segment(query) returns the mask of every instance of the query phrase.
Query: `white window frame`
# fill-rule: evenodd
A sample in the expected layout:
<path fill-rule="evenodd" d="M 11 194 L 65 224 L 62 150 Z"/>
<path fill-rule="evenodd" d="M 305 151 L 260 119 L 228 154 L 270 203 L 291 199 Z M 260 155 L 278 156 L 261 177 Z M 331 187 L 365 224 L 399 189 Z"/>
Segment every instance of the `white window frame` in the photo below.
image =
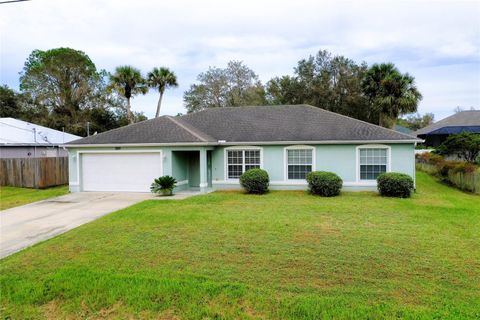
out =
<path fill-rule="evenodd" d="M 370 145 L 366 144 L 368 145 L 361 145 L 356 147 L 356 181 L 358 184 L 375 185 L 376 185 L 376 180 L 370 180 L 360 179 L 360 150 L 363 149 L 386 149 L 387 151 L 387 155 L 386 172 L 391 172 L 391 147 L 387 145 L 382 145 L 374 144 Z"/>
<path fill-rule="evenodd" d="M 314 146 L 304 145 L 292 145 L 294 146 L 289 146 L 284 148 L 284 181 L 289 182 L 304 182 L 307 180 L 303 179 L 288 179 L 288 150 L 303 150 L 307 149 L 312 150 L 312 171 L 316 171 L 316 149 Z"/>
<path fill-rule="evenodd" d="M 228 175 L 228 151 L 252 151 L 250 150 L 260 151 L 260 168 L 263 169 L 263 149 L 262 147 L 252 146 L 231 146 L 233 147 L 228 147 L 224 149 L 224 179 L 225 181 L 234 182 L 239 182 L 239 178 L 229 178 Z M 243 152 L 242 169 L 243 174 L 245 171 L 245 163 L 244 154 Z"/>

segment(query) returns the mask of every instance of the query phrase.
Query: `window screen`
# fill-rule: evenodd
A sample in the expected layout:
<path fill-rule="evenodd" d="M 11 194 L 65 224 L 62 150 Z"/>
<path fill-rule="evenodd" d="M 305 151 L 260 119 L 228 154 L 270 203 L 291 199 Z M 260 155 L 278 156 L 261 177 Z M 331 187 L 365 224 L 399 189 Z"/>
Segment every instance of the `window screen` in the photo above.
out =
<path fill-rule="evenodd" d="M 312 171 L 313 163 L 313 149 L 292 149 L 287 151 L 287 163 L 288 179 L 292 179 L 297 180 L 306 179 L 307 174 Z"/>
<path fill-rule="evenodd" d="M 238 179 L 241 175 L 241 174 L 250 169 L 256 168 L 260 168 L 260 150 L 227 150 L 227 175 L 228 179 Z"/>
<path fill-rule="evenodd" d="M 374 180 L 381 174 L 387 172 L 387 149 L 369 148 L 360 149 L 360 180 Z"/>

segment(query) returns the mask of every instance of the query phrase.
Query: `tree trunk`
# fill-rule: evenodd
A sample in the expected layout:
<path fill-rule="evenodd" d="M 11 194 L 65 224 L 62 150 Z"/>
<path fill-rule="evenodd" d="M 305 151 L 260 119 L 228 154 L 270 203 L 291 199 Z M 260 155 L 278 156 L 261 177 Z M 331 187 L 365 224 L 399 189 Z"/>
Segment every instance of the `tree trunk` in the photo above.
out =
<path fill-rule="evenodd" d="M 396 122 L 396 118 L 392 118 L 380 112 L 379 117 L 379 125 L 385 128 L 392 129 L 393 129 Z"/>
<path fill-rule="evenodd" d="M 164 92 L 162 91 L 160 91 L 160 94 L 159 99 L 157 105 L 156 116 L 154 117 L 159 117 L 160 113 L 160 110 L 163 96 Z"/>
<path fill-rule="evenodd" d="M 379 114 L 379 126 L 381 126 L 385 128 L 390 128 L 390 124 L 391 124 L 388 117 L 384 114 L 381 111 Z"/>
<path fill-rule="evenodd" d="M 130 98 L 127 98 L 127 117 L 129 124 L 130 124 L 134 123 L 132 114 L 131 109 L 131 107 Z"/>

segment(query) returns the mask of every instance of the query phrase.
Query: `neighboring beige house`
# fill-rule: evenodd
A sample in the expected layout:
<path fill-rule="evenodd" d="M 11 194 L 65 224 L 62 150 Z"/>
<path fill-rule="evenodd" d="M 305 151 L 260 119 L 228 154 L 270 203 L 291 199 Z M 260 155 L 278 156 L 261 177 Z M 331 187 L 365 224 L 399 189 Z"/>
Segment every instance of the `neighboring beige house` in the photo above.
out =
<path fill-rule="evenodd" d="M 0 118 L 0 158 L 30 158 L 53 157 L 64 157 L 68 156 L 68 152 L 64 148 L 59 146 L 72 141 L 81 138 L 81 137 L 35 124 L 12 118 Z"/>

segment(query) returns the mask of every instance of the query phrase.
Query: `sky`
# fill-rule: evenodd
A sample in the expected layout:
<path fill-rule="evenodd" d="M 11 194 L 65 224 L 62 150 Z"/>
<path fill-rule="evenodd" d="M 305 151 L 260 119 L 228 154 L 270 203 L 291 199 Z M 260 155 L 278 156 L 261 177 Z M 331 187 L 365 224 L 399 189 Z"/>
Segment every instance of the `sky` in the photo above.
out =
<path fill-rule="evenodd" d="M 167 91 L 163 101 L 161 114 L 174 115 L 185 112 L 182 95 L 196 80 L 197 75 L 212 66 L 223 67 L 231 60 L 240 60 L 256 72 L 263 83 L 275 76 L 291 74 L 298 61 L 324 49 L 336 55 L 343 55 L 358 62 L 376 63 L 392 62 L 403 72 L 407 72 L 415 77 L 416 83 L 424 98 L 419 105 L 419 113 L 433 112 L 437 120 L 452 114 L 455 107 L 480 109 L 480 1 L 401 1 L 301 1 L 259 0 L 215 1 L 75 0 L 33 0 L 26 2 L 0 4 L 0 82 L 18 90 L 18 77 L 26 59 L 33 49 L 47 50 L 58 47 L 70 47 L 87 53 L 97 67 L 112 72 L 116 66 L 128 64 L 137 67 L 145 74 L 154 67 L 166 66 L 177 74 L 179 87 Z M 148 95 L 135 97 L 132 102 L 133 110 L 144 112 L 149 118 L 154 116 L 158 95 L 153 89 Z"/>

